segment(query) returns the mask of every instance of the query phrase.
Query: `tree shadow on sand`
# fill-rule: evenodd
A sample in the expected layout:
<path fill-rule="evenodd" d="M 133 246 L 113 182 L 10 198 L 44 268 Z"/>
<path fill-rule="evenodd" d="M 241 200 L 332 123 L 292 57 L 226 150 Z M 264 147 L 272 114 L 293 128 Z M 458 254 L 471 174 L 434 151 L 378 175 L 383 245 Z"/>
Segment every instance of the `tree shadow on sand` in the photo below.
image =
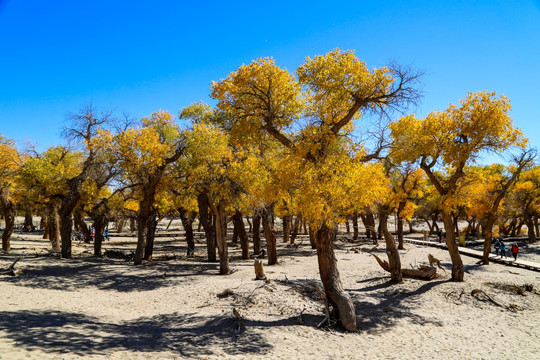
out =
<path fill-rule="evenodd" d="M 98 354 L 105 355 L 118 351 L 157 352 L 173 352 L 189 358 L 200 356 L 223 355 L 223 353 L 231 356 L 240 354 L 255 355 L 265 355 L 273 348 L 258 333 L 239 327 L 236 319 L 224 316 L 211 318 L 177 313 L 137 319 L 116 324 L 106 322 L 80 314 L 55 311 L 51 312 L 35 311 L 18 311 L 16 312 L 0 312 L 0 328 L 5 329 L 6 337 L 12 339 L 17 346 L 30 350 L 38 349 L 50 353 L 67 353 L 82 356 Z"/>
<path fill-rule="evenodd" d="M 10 282 L 22 286 L 72 291 L 85 288 L 93 287 L 103 290 L 112 290 L 121 292 L 142 291 L 152 290 L 177 283 L 192 281 L 193 277 L 204 276 L 215 276 L 218 272 L 217 264 L 201 262 L 197 263 L 181 264 L 170 262 L 151 262 L 144 266 L 136 267 L 123 261 L 101 258 L 81 258 L 74 260 L 60 260 L 50 257 L 41 257 L 32 260 L 32 266 L 26 267 L 24 257 L 17 263 L 18 267 L 25 268 L 25 273 L 17 277 L 1 277 L 0 282 Z"/>
<path fill-rule="evenodd" d="M 401 288 L 399 284 L 392 283 L 388 277 L 384 278 L 378 277 L 376 278 L 360 281 L 364 283 L 370 280 L 377 283 L 356 290 L 348 289 L 346 290 L 352 294 L 357 316 L 357 325 L 359 330 L 377 333 L 385 330 L 396 325 L 401 320 L 407 320 L 415 324 L 422 325 L 427 323 L 439 326 L 444 326 L 441 322 L 420 315 L 414 312 L 415 304 L 420 300 L 418 296 L 427 292 L 434 287 L 447 282 L 447 280 L 430 281 L 423 284 L 415 290 L 411 291 Z M 380 281 L 386 278 L 388 281 Z"/>

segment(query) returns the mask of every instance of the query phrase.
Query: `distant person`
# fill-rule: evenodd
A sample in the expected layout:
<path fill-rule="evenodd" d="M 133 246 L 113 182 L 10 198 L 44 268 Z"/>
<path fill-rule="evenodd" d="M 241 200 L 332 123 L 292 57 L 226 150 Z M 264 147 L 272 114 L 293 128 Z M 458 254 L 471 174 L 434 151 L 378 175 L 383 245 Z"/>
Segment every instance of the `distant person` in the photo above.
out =
<path fill-rule="evenodd" d="M 514 243 L 511 248 L 512 254 L 515 260 L 517 260 L 517 256 L 519 251 L 519 247 L 518 247 L 517 243 Z"/>
<path fill-rule="evenodd" d="M 442 242 L 443 234 L 441 230 L 439 229 L 437 233 L 436 233 L 438 237 L 439 241 L 440 244 Z"/>
<path fill-rule="evenodd" d="M 499 256 L 500 244 L 499 238 L 495 238 L 494 245 L 495 250 L 496 254 L 496 256 Z"/>
<path fill-rule="evenodd" d="M 95 229 L 94 224 L 91 224 L 89 228 L 90 233 L 91 241 L 94 241 L 95 239 Z"/>
<path fill-rule="evenodd" d="M 501 258 L 502 259 L 504 255 L 504 258 L 507 258 L 506 253 L 506 246 L 505 244 L 501 239 L 500 244 L 500 246 Z"/>
<path fill-rule="evenodd" d="M 109 230 L 110 229 L 106 228 L 103 235 L 104 239 L 109 240 L 110 242 L 109 234 Z"/>

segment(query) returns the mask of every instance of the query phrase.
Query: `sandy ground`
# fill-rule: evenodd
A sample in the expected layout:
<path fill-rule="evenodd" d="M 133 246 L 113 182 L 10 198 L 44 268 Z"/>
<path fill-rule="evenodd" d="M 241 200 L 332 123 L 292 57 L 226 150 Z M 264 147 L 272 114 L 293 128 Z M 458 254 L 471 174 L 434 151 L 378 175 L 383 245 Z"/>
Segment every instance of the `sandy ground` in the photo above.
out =
<path fill-rule="evenodd" d="M 401 253 L 403 267 L 425 263 L 429 253 L 440 259 L 447 272 L 439 270 L 440 277 L 429 281 L 407 279 L 401 284 L 392 284 L 387 275 L 367 252 L 373 245 L 366 242 L 350 243 L 342 240 L 336 243 L 338 264 L 345 289 L 352 297 L 357 311 L 358 333 L 346 333 L 338 328 L 316 327 L 324 317 L 324 307 L 316 289 L 320 285 L 316 257 L 306 238 L 298 248 L 279 244 L 280 265 L 264 267 L 270 282 L 255 281 L 252 261 L 240 261 L 238 247 L 231 248 L 232 266 L 238 271 L 228 276 L 218 276 L 218 266 L 204 261 L 205 245 L 199 242 L 194 260 L 185 258 L 185 242 L 180 238 L 157 238 L 155 260 L 137 268 L 126 260 L 91 257 L 91 245 L 74 243 L 74 258 L 66 261 L 48 253 L 48 243 L 35 235 L 14 234 L 12 253 L 0 255 L 0 269 L 6 269 L 16 258 L 21 258 L 15 268 L 25 268 L 25 273 L 16 277 L 0 276 L 0 359 L 184 359 L 430 359 L 540 359 L 540 272 L 497 264 L 476 266 L 477 259 L 463 256 L 466 267 L 465 283 L 449 282 L 450 259 L 446 251 L 409 245 Z M 104 245 L 105 249 L 135 249 L 135 239 L 116 237 Z M 521 255 L 524 259 L 540 262 L 540 246 L 523 246 Z M 532 285 L 533 290 L 518 294 L 514 286 Z M 245 320 L 239 322 L 232 313 L 235 307 Z M 223 297 L 217 296 L 228 288 L 231 294 Z M 358 246 L 364 252 L 349 251 Z M 474 289 L 484 291 L 473 296 Z M 384 251 L 375 251 L 384 258 Z"/>

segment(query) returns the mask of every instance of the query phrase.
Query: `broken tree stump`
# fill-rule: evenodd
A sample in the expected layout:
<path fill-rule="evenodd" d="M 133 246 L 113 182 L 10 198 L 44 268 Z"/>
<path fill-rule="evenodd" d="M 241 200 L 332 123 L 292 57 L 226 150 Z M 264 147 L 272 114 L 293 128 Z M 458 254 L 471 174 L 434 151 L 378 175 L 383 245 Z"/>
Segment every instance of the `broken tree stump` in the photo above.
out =
<path fill-rule="evenodd" d="M 440 262 L 429 253 L 428 258 L 430 262 L 430 266 L 425 266 L 421 265 L 418 269 L 401 269 L 403 277 L 413 278 L 432 279 L 436 274 L 437 268 L 431 265 L 435 262 L 440 268 Z M 377 255 L 371 254 L 376 259 L 379 264 L 385 271 L 390 272 L 390 266 L 387 261 L 380 259 Z"/>
<path fill-rule="evenodd" d="M 263 261 L 258 259 L 255 259 L 254 264 L 256 278 L 254 279 L 259 280 L 267 280 L 267 278 L 264 272 L 263 263 Z"/>

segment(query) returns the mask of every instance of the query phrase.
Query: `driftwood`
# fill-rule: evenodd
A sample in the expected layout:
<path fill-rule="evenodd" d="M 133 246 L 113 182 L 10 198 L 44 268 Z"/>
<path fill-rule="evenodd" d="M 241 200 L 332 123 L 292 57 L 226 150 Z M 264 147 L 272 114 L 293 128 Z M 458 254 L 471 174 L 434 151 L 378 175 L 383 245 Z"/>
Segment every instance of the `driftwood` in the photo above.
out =
<path fill-rule="evenodd" d="M 433 263 L 436 263 L 441 270 L 440 261 L 435 258 L 429 253 L 428 258 L 430 262 L 430 266 L 420 265 L 417 269 L 411 268 L 413 269 L 401 269 L 403 277 L 414 278 L 431 279 L 435 277 L 437 268 L 433 266 Z M 376 259 L 379 264 L 385 271 L 390 272 L 390 266 L 387 261 L 380 259 L 377 255 L 371 254 Z"/>
<path fill-rule="evenodd" d="M 7 270 L 3 271 L 0 272 L 0 275 L 19 276 L 17 275 L 24 273 L 24 269 L 17 269 L 15 270 L 14 268 L 15 264 L 21 259 L 17 259 L 9 266 Z"/>
<path fill-rule="evenodd" d="M 263 264 L 262 260 L 255 259 L 254 264 L 256 277 L 255 280 L 267 280 L 267 278 L 264 272 Z"/>

